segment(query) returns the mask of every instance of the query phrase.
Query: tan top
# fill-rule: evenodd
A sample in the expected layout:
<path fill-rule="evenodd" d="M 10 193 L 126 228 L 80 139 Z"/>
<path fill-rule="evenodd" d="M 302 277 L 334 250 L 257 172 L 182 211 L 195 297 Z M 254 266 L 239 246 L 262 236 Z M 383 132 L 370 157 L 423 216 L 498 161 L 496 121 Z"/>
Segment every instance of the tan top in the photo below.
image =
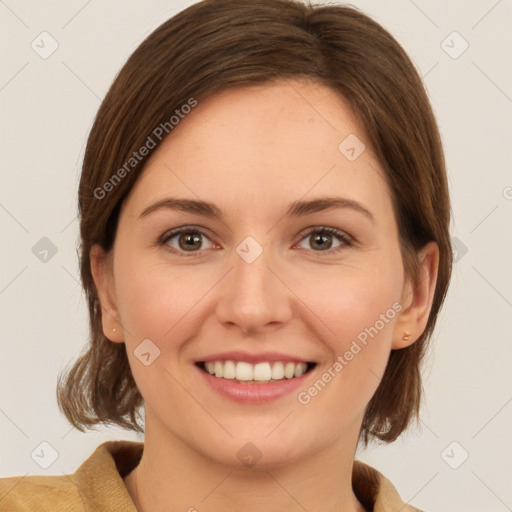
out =
<path fill-rule="evenodd" d="M 71 475 L 30 475 L 4 478 L 0 478 L 0 512 L 138 512 L 126 488 L 123 479 L 141 460 L 144 443 L 123 440 L 106 442 L 97 447 L 90 457 Z M 391 482 L 375 469 L 359 461 L 355 461 L 353 472 L 353 488 L 357 497 L 369 512 L 422 512 L 417 509 L 404 504 Z"/>

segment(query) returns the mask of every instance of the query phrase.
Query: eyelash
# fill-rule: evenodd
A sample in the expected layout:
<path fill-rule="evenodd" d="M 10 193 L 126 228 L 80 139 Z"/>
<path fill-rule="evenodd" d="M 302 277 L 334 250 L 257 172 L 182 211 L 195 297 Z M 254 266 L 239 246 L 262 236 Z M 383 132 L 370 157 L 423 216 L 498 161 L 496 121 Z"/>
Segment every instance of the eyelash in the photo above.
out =
<path fill-rule="evenodd" d="M 322 234 L 326 233 L 337 237 L 341 243 L 343 244 L 335 248 L 322 251 L 312 251 L 322 255 L 322 254 L 331 255 L 338 252 L 344 248 L 352 246 L 354 244 L 354 240 L 347 234 L 335 228 L 323 226 L 319 226 L 317 227 L 309 228 L 307 232 L 302 237 L 299 242 L 313 234 Z M 168 245 L 169 240 L 179 235 L 186 234 L 199 234 L 209 239 L 207 235 L 201 230 L 192 226 L 185 226 L 165 233 L 159 241 L 159 245 L 166 246 L 167 249 L 175 254 L 185 257 L 198 257 L 202 251 L 201 250 L 188 252 L 176 249 L 169 246 Z"/>

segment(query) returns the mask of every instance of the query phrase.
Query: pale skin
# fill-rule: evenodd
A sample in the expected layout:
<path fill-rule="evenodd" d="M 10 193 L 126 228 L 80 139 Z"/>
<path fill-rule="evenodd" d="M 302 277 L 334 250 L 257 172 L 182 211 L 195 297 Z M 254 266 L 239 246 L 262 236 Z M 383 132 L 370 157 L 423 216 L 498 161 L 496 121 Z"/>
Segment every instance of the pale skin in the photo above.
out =
<path fill-rule="evenodd" d="M 352 467 L 364 409 L 377 388 L 391 350 L 403 348 L 417 340 L 425 328 L 433 300 L 439 258 L 437 245 L 432 241 L 419 252 L 420 278 L 416 286 L 405 275 L 398 240 L 398 229 L 383 169 L 373 154 L 363 128 L 345 100 L 324 85 L 295 81 L 279 82 L 224 91 L 200 103 L 156 150 L 122 206 L 114 247 L 107 255 L 96 245 L 91 252 L 91 266 L 101 302 L 104 335 L 115 343 L 125 343 L 134 378 L 145 401 L 145 446 L 140 464 L 123 480 L 138 509 L 146 512 L 196 509 L 200 511 L 299 511 L 364 512 L 351 487 Z M 299 403 L 295 392 L 265 404 L 241 404 L 218 394 L 198 378 L 194 362 L 206 355 L 227 350 L 278 351 L 317 362 L 303 389 L 313 384 L 348 348 L 357 335 L 398 302 L 402 309 L 307 406 Z M 171 196 L 213 202 L 224 214 L 223 220 L 162 207 L 140 218 L 141 213 L 156 202 Z M 353 207 L 332 208 L 301 216 L 283 216 L 290 203 L 328 196 L 345 197 L 367 209 L 372 217 Z M 366 150 L 352 163 L 337 148 L 348 134 L 354 134 L 366 144 Z M 147 367 L 133 355 L 137 346 L 148 337 L 160 348 L 160 356 Z M 235 250 L 250 235 L 264 250 L 256 260 L 248 264 Z M 200 240 L 187 253 L 184 234 L 158 244 L 164 233 L 188 225 Z M 250 441 L 262 455 L 255 467 L 246 468 L 236 453 Z M 351 245 L 326 232 L 324 241 L 305 231 L 312 227 L 334 227 L 355 241 Z"/>

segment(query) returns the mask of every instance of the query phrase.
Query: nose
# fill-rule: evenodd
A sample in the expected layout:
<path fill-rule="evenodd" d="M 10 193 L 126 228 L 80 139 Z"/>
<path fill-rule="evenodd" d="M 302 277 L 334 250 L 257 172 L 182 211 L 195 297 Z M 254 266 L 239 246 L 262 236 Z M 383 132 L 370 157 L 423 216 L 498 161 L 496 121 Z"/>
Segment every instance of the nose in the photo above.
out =
<path fill-rule="evenodd" d="M 273 258 L 270 250 L 264 250 L 252 263 L 234 251 L 232 262 L 232 269 L 220 284 L 218 301 L 216 311 L 219 322 L 231 328 L 238 328 L 245 334 L 252 334 L 278 329 L 288 322 L 293 316 L 293 303 L 295 296 L 287 285 L 285 277 L 277 261 Z"/>

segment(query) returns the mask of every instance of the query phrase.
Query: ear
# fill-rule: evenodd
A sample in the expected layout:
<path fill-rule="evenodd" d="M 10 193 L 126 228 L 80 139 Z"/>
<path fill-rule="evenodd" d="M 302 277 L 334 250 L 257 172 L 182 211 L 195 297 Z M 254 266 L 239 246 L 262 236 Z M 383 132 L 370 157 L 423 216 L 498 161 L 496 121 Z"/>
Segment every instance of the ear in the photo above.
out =
<path fill-rule="evenodd" d="M 116 303 L 115 293 L 113 293 L 113 277 L 111 259 L 99 245 L 95 244 L 91 249 L 90 254 L 90 259 L 91 271 L 98 295 L 101 306 L 102 313 L 101 317 L 103 333 L 109 339 L 114 342 L 124 342 L 124 333 L 120 321 Z"/>
<path fill-rule="evenodd" d="M 392 349 L 400 349 L 412 345 L 421 335 L 424 331 L 428 320 L 432 305 L 437 280 L 439 260 L 439 249 L 437 243 L 431 241 L 418 252 L 419 267 L 418 282 L 412 282 L 411 279 L 407 279 L 404 285 L 401 302 L 403 308 L 395 324 L 392 345 Z"/>

